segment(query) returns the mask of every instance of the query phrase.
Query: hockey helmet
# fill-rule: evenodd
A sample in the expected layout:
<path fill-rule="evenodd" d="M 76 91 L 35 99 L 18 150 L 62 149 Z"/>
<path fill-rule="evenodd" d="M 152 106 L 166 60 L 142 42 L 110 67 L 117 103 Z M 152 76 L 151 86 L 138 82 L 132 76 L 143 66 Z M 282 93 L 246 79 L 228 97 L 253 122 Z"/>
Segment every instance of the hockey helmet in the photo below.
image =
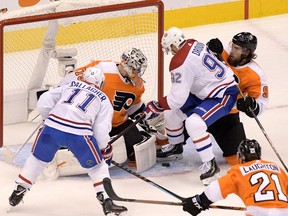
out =
<path fill-rule="evenodd" d="M 141 77 L 143 75 L 147 68 L 147 59 L 140 49 L 133 48 L 130 50 L 124 51 L 121 57 L 121 64 L 128 73 L 130 77 L 131 74 L 133 69 L 137 71 L 139 77 Z"/>
<path fill-rule="evenodd" d="M 95 84 L 99 89 L 102 89 L 103 87 L 104 82 L 105 78 L 104 74 L 100 68 L 96 66 L 91 66 L 93 67 L 88 67 L 85 71 L 83 76 L 83 80 L 89 83 Z"/>
<path fill-rule="evenodd" d="M 232 38 L 232 42 L 237 45 L 243 48 L 244 49 L 250 49 L 252 53 L 254 53 L 256 49 L 257 45 L 257 37 L 253 35 L 249 32 L 242 32 L 237 34 Z"/>
<path fill-rule="evenodd" d="M 253 139 L 252 140 L 246 139 L 242 141 L 239 146 L 238 149 L 237 153 L 238 159 L 241 163 L 243 163 L 254 160 L 261 159 L 261 147 L 257 141 Z"/>
<path fill-rule="evenodd" d="M 186 40 L 186 38 L 182 31 L 178 28 L 176 27 L 172 27 L 166 31 L 162 37 L 161 41 L 162 49 L 165 54 L 168 54 L 170 51 L 173 55 L 174 54 L 171 49 L 172 44 L 173 45 L 180 49 Z"/>

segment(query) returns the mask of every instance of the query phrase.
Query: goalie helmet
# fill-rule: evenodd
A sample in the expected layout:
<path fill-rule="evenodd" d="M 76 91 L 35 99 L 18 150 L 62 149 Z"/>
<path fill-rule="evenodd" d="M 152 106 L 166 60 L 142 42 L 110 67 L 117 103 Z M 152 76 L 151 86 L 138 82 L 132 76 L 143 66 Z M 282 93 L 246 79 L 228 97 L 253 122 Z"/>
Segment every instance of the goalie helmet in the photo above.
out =
<path fill-rule="evenodd" d="M 246 139 L 242 141 L 239 146 L 238 149 L 237 153 L 238 159 L 241 163 L 244 163 L 249 161 L 261 159 L 261 148 L 259 144 L 256 140 L 253 139 L 253 140 Z"/>
<path fill-rule="evenodd" d="M 186 38 L 182 31 L 178 28 L 176 27 L 172 27 L 166 31 L 162 37 L 161 41 L 162 49 L 165 54 L 168 54 L 170 51 L 173 55 L 174 53 L 171 49 L 172 44 L 173 45 L 177 47 L 179 49 L 181 48 L 186 40 Z"/>
<path fill-rule="evenodd" d="M 133 69 L 137 71 L 139 77 L 141 77 L 144 73 L 146 71 L 147 65 L 147 59 L 140 49 L 133 48 L 130 50 L 124 51 L 121 57 L 121 64 L 128 73 L 130 77 L 131 75 L 132 77 Z"/>
<path fill-rule="evenodd" d="M 99 89 L 102 89 L 103 87 L 104 82 L 105 78 L 104 74 L 101 69 L 95 66 L 94 66 L 86 69 L 83 76 L 83 80 L 89 83 L 95 84 Z"/>
<path fill-rule="evenodd" d="M 248 32 L 242 32 L 237 34 L 232 38 L 232 42 L 237 45 L 245 49 L 250 49 L 252 53 L 254 53 L 256 49 L 257 45 L 257 37 Z"/>

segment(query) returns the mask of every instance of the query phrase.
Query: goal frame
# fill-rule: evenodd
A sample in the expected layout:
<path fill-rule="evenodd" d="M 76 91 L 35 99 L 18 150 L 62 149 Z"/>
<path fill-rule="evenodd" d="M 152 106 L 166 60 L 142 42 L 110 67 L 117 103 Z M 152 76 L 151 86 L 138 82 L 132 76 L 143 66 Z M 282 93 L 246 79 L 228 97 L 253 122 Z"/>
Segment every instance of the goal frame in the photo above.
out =
<path fill-rule="evenodd" d="M 0 113 L 0 123 L 1 127 L 0 132 L 0 148 L 5 144 L 3 143 L 4 137 L 4 130 L 3 132 L 4 124 L 4 114 L 3 116 L 4 108 L 4 50 L 4 46 L 3 42 L 4 34 L 4 27 L 7 26 L 24 23 L 38 22 L 41 21 L 52 20 L 92 14 L 101 13 L 131 9 L 139 8 L 149 6 L 154 6 L 158 7 L 158 82 L 158 98 L 162 97 L 164 93 L 164 55 L 162 51 L 161 44 L 161 38 L 164 32 L 164 3 L 160 0 L 144 0 L 144 1 L 121 3 L 112 5 L 108 5 L 68 11 L 51 13 L 47 14 L 36 15 L 5 19 L 0 21 L 0 38 L 3 38 L 0 41 L 0 85 L 3 87 L 0 87 L 0 102 L 2 106 L 2 109 Z"/>

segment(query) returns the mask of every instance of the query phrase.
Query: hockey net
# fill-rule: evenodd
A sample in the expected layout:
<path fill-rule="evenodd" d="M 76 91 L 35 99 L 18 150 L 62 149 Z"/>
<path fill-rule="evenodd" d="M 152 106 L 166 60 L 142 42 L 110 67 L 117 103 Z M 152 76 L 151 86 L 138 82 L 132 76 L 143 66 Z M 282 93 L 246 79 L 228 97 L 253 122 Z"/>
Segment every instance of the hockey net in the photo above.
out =
<path fill-rule="evenodd" d="M 60 0 L 45 5 L 25 8 L 17 11 L 11 11 L 0 16 L 1 39 L 0 44 L 0 79 L 2 83 L 0 98 L 4 110 L 0 115 L 2 139 L 4 134 L 3 129 L 4 125 L 15 124 L 28 121 L 30 113 L 35 109 L 38 90 L 57 86 L 67 69 L 84 66 L 94 60 L 110 60 L 119 61 L 123 51 L 135 47 L 140 49 L 148 58 L 148 67 L 143 77 L 145 85 L 144 101 L 151 100 L 163 95 L 163 56 L 160 45 L 161 37 L 163 33 L 163 20 L 164 6 L 160 0 L 133 1 L 129 0 L 91 1 Z M 0 140 L 0 148 L 3 144 L 3 140 Z M 19 118 L 15 115 L 20 114 Z"/>

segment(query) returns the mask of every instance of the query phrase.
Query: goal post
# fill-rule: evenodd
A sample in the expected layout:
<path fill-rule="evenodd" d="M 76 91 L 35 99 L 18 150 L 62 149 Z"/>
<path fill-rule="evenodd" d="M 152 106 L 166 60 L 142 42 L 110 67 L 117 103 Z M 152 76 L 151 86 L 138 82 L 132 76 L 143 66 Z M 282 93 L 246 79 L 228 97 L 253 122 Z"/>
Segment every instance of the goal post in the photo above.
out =
<path fill-rule="evenodd" d="M 28 121 L 29 115 L 36 105 L 37 95 L 40 91 L 59 84 L 67 69 L 81 67 L 93 60 L 107 60 L 120 61 L 120 56 L 124 51 L 133 47 L 139 48 L 148 58 L 148 68 L 143 76 L 146 91 L 143 96 L 145 102 L 163 96 L 163 53 L 161 47 L 161 38 L 164 31 L 164 6 L 162 0 L 120 0 L 100 1 L 90 0 L 83 2 L 72 0 L 62 0 L 49 3 L 46 5 L 30 7 L 0 15 L 0 80 L 1 84 L 0 93 L 0 100 L 2 107 L 0 114 L 1 129 L 0 134 L 0 147 L 4 146 L 3 139 L 4 134 L 3 129 L 6 125 L 23 123 Z"/>

